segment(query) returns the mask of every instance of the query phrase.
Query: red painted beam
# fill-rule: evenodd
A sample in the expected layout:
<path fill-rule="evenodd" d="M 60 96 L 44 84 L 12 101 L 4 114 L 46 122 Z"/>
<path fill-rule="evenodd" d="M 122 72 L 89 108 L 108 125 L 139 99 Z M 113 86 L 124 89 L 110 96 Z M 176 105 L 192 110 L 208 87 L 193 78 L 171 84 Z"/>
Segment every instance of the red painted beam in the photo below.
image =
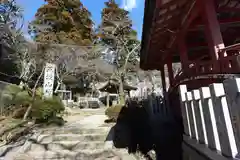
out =
<path fill-rule="evenodd" d="M 232 18 L 226 19 L 220 19 L 219 22 L 220 25 L 225 25 L 235 23 L 240 23 L 240 17 L 236 18 Z M 193 23 L 192 27 L 188 28 L 191 30 L 197 29 L 197 28 L 205 25 L 205 23 L 201 21 L 195 21 L 197 22 Z"/>
<path fill-rule="evenodd" d="M 221 7 L 217 9 L 217 12 L 240 12 L 240 8 L 232 7 Z"/>
<path fill-rule="evenodd" d="M 199 42 L 197 43 L 189 43 L 187 44 L 188 48 L 194 48 L 199 47 L 203 47 L 209 45 L 205 42 Z"/>
<path fill-rule="evenodd" d="M 199 11 L 198 7 L 196 3 L 195 2 L 187 15 L 185 19 L 182 23 L 182 25 L 180 31 L 176 33 L 172 41 L 170 41 L 168 45 L 169 47 L 169 51 L 165 52 L 167 53 L 165 54 L 163 59 L 165 59 L 168 53 L 171 52 L 172 48 L 174 48 L 174 46 L 176 43 L 179 36 L 185 36 L 188 29 L 194 19 L 198 17 L 199 13 Z"/>
<path fill-rule="evenodd" d="M 156 8 L 159 8 L 162 4 L 162 0 L 156 0 Z"/>
<path fill-rule="evenodd" d="M 201 16 L 205 24 L 205 33 L 209 48 L 209 51 L 213 61 L 215 61 L 219 59 L 219 57 L 223 57 L 226 55 L 224 54 L 219 55 L 218 52 L 219 49 L 224 48 L 224 44 L 223 39 L 221 32 L 219 23 L 217 17 L 217 13 L 215 9 L 215 7 L 214 0 L 197 0 L 198 3 L 197 3 L 201 8 Z"/>
<path fill-rule="evenodd" d="M 240 18 L 231 18 L 227 19 L 223 19 L 219 20 L 220 25 L 225 25 L 233 23 L 240 23 Z M 195 22 L 189 27 L 189 31 L 193 31 L 197 29 L 199 27 L 203 27 L 205 24 L 201 21 L 197 21 Z M 153 41 L 157 42 L 157 39 L 159 39 L 160 34 L 154 37 L 152 37 L 153 42 L 152 40 L 153 44 L 154 43 Z"/>
<path fill-rule="evenodd" d="M 198 15 L 199 9 L 198 11 L 198 7 L 194 2 L 192 7 L 191 7 L 189 11 L 184 18 L 182 22 L 182 26 L 180 27 L 179 27 L 182 33 L 183 31 L 184 35 L 192 22 Z M 161 34 L 157 32 L 152 32 L 150 33 L 152 41 L 159 41 L 157 40 L 161 39 Z M 171 48 L 171 46 L 175 44 L 176 40 L 177 33 L 173 33 L 169 32 L 169 34 L 175 34 L 172 36 L 175 37 L 172 41 L 169 42 L 168 47 Z M 155 28 L 151 27 L 154 29 L 151 31 L 155 31 Z M 154 27 L 156 27 L 155 25 Z M 162 27 L 161 25 L 160 27 Z M 167 30 L 166 32 L 168 32 Z"/>
<path fill-rule="evenodd" d="M 150 29 L 150 34 L 148 35 L 149 37 L 147 44 L 147 46 L 146 50 L 149 51 L 149 47 L 150 49 L 152 39 L 151 38 L 151 34 L 156 22 L 155 21 L 156 12 L 158 7 L 162 4 L 162 0 L 156 0 L 156 4 L 154 5 L 156 5 L 154 9 L 153 18 L 152 27 Z M 145 58 L 146 59 L 147 59 L 147 55 L 149 54 L 144 54 L 146 55 Z"/>
<path fill-rule="evenodd" d="M 187 30 L 192 22 L 198 15 L 198 9 L 196 5 L 197 4 L 195 4 L 188 15 L 186 17 L 181 27 L 180 26 L 180 30 L 178 33 L 174 33 L 174 34 L 175 38 L 177 35 L 177 34 L 181 34 L 179 32 L 182 32 L 182 34 L 185 34 Z M 159 34 L 157 36 L 156 33 L 152 33 L 156 35 L 156 36 L 152 37 L 155 42 L 157 40 L 161 38 L 158 36 Z M 176 41 L 176 40 L 174 37 L 174 40 L 170 42 L 168 46 L 171 48 L 171 47 Z M 168 32 L 170 33 L 168 34 L 173 34 L 173 33 Z"/>

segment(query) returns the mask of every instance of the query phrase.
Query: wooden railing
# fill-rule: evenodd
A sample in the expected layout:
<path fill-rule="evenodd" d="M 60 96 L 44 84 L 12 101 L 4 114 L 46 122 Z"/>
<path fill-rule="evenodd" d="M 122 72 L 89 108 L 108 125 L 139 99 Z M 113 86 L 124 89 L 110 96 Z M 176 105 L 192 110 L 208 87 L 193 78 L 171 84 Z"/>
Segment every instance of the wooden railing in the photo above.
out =
<path fill-rule="evenodd" d="M 240 73 L 240 43 L 230 46 L 229 46 L 223 49 L 219 50 L 219 55 L 224 53 L 225 52 L 230 52 L 232 53 L 231 56 L 221 57 L 219 60 L 215 61 L 207 61 L 197 60 L 191 63 L 188 67 L 189 68 L 185 68 L 179 71 L 174 78 L 173 87 L 177 86 L 182 81 L 186 79 L 194 79 L 199 76 L 207 75 L 222 74 L 235 74 Z"/>
<path fill-rule="evenodd" d="M 217 160 L 221 159 L 225 157 L 232 159 L 233 158 L 237 158 L 240 150 L 240 96 L 240 78 L 235 79 L 228 79 L 221 83 L 214 83 L 208 86 L 202 87 L 198 89 L 194 90 L 188 90 L 187 85 L 179 85 L 180 100 L 183 120 L 185 135 L 185 140 L 187 144 L 190 139 L 191 141 L 191 146 L 200 152 L 205 152 L 206 156 L 212 156 L 214 153 L 218 158 L 215 159 Z M 190 155 L 191 159 L 199 159 L 199 157 L 194 157 L 194 155 Z M 197 148 L 200 144 L 201 148 Z"/>
<path fill-rule="evenodd" d="M 239 51 L 240 49 L 240 43 L 236 43 L 238 44 L 231 45 L 219 50 L 219 54 L 221 54 L 228 51 L 234 50 Z"/>

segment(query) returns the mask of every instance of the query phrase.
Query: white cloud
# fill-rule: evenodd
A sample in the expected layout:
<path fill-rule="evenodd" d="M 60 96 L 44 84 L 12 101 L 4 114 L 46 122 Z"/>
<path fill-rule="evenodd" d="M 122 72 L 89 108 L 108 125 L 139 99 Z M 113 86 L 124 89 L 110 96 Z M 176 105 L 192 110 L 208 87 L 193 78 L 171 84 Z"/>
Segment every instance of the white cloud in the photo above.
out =
<path fill-rule="evenodd" d="M 122 0 L 122 5 L 125 10 L 131 11 L 133 9 L 137 7 L 137 0 Z"/>

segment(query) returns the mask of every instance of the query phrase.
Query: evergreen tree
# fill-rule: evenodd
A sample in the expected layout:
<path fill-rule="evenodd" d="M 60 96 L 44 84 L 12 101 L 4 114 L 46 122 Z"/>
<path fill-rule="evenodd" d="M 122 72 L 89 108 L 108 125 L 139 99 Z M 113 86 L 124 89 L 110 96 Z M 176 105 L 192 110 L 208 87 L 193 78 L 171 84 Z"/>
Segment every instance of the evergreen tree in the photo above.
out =
<path fill-rule="evenodd" d="M 124 64 L 128 53 L 132 51 L 136 45 L 140 43 L 137 39 L 137 33 L 132 27 L 132 22 L 129 16 L 129 12 L 119 7 L 119 5 L 114 1 L 116 0 L 110 0 L 107 2 L 105 2 L 106 7 L 103 9 L 101 14 L 102 16 L 102 22 L 99 28 L 100 28 L 99 36 L 102 42 L 115 52 L 115 62 L 118 66 L 118 68 L 122 68 Z M 136 55 L 132 54 L 129 59 L 131 61 L 133 57 L 136 57 Z"/>
<path fill-rule="evenodd" d="M 15 0 L 7 0 L 9 1 L 4 1 L 1 3 L 0 4 L 0 43 L 5 45 L 6 46 L 10 47 L 8 48 L 16 49 L 17 45 L 19 42 L 19 41 L 23 40 L 22 33 L 21 31 L 23 22 L 23 17 L 21 8 L 17 5 Z"/>
<path fill-rule="evenodd" d="M 30 24 L 29 30 L 31 34 L 37 42 L 48 42 L 53 43 L 68 44 L 87 45 L 91 43 L 93 39 L 93 22 L 90 17 L 91 15 L 90 13 L 83 5 L 79 0 L 45 0 L 46 4 L 40 7 L 35 15 L 35 20 Z"/>
<path fill-rule="evenodd" d="M 114 63 L 117 69 L 116 70 L 114 78 L 117 78 L 119 81 L 119 88 L 121 103 L 123 102 L 123 84 L 125 80 L 126 73 L 130 71 L 135 67 L 138 62 L 137 58 L 138 56 L 138 51 L 136 50 L 140 48 L 140 43 L 137 39 L 137 33 L 132 27 L 132 22 L 129 16 L 129 12 L 119 7 L 115 0 L 110 0 L 105 3 L 105 8 L 103 9 L 101 14 L 102 18 L 102 22 L 99 28 L 99 32 L 98 36 L 99 36 L 103 44 L 107 45 L 114 53 Z"/>
<path fill-rule="evenodd" d="M 24 42 L 24 38 L 21 31 L 23 22 L 23 17 L 21 8 L 17 5 L 15 0 L 9 0 L 5 1 L 0 2 L 0 67 L 1 65 L 0 72 L 0 80 L 15 83 L 17 83 L 17 79 L 12 77 L 19 74 L 18 61 L 18 54 L 22 47 L 22 42 Z"/>

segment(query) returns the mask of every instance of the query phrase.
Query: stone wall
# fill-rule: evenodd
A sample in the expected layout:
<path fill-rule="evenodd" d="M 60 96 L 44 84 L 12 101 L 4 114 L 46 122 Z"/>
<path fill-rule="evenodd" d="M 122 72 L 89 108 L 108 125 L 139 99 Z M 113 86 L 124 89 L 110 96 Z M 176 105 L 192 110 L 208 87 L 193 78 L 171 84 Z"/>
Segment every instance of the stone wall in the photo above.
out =
<path fill-rule="evenodd" d="M 240 77 L 235 79 L 230 79 L 226 80 L 222 83 L 215 83 L 208 86 L 204 87 L 194 90 L 188 90 L 186 85 L 182 85 L 179 87 L 181 106 L 184 128 L 185 137 L 184 138 L 184 144 L 193 148 L 198 151 L 198 153 L 204 154 L 209 160 L 212 155 L 218 156 L 217 160 L 220 158 L 237 158 L 239 153 L 240 145 Z M 189 153 L 190 158 L 195 159 L 202 159 L 193 154 Z"/>

